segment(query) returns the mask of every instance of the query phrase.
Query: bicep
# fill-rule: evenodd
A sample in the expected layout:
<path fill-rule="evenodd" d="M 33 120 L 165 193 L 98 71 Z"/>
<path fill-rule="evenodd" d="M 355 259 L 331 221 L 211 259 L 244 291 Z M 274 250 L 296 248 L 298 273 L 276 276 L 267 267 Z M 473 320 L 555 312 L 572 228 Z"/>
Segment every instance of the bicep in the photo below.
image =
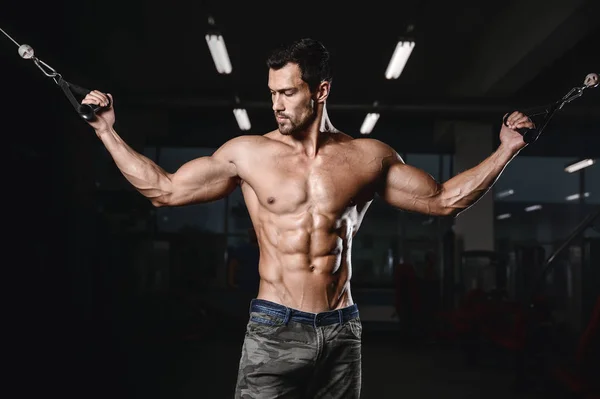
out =
<path fill-rule="evenodd" d="M 230 193 L 234 190 L 238 183 L 237 169 L 234 163 L 221 153 L 217 152 L 211 156 L 207 156 L 195 159 L 184 164 L 174 173 L 169 175 L 170 185 L 169 196 L 167 205 L 176 206 L 197 203 L 211 202 L 222 198 Z"/>
<path fill-rule="evenodd" d="M 444 209 L 441 203 L 441 194 L 443 187 L 429 174 L 423 170 L 410 165 L 404 164 L 401 160 L 391 164 L 388 168 L 381 188 L 379 194 L 386 202 L 393 206 L 404 210 L 433 215 L 444 215 Z"/>

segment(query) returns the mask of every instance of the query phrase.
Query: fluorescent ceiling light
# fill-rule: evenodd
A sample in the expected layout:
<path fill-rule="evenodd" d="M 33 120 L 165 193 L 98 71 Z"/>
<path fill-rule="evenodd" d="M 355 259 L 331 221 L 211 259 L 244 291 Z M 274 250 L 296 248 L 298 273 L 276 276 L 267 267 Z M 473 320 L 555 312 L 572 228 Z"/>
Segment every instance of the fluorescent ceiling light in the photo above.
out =
<path fill-rule="evenodd" d="M 579 161 L 567 166 L 565 169 L 566 172 L 571 173 L 582 169 L 590 166 L 594 164 L 596 160 L 590 159 L 585 159 L 580 161 Z"/>
<path fill-rule="evenodd" d="M 502 191 L 498 193 L 497 193 L 496 197 L 500 199 L 500 198 L 504 198 L 514 194 L 514 190 L 510 189 Z"/>
<path fill-rule="evenodd" d="M 498 221 L 499 220 L 506 219 L 511 217 L 511 214 L 507 213 L 505 214 L 501 214 L 497 216 Z"/>
<path fill-rule="evenodd" d="M 533 206 L 526 207 L 525 210 L 527 212 L 529 212 L 542 209 L 542 206 L 540 205 L 531 205 Z"/>
<path fill-rule="evenodd" d="M 566 200 L 569 201 L 576 200 L 580 198 L 580 194 L 578 193 L 576 194 L 570 195 L 566 197 Z M 584 197 L 589 197 L 590 193 L 589 192 L 585 192 L 584 195 Z"/>
<path fill-rule="evenodd" d="M 370 134 L 380 116 L 380 114 L 378 113 L 368 113 L 365 118 L 362 125 L 360 130 L 361 134 Z"/>
<path fill-rule="evenodd" d="M 251 128 L 251 124 L 246 110 L 238 108 L 233 110 L 236 119 L 239 127 L 242 130 L 248 130 Z"/>
<path fill-rule="evenodd" d="M 397 44 L 393 54 L 388 65 L 385 75 L 386 79 L 397 79 L 402 72 L 412 52 L 415 45 L 415 41 L 399 41 Z"/>
<path fill-rule="evenodd" d="M 225 44 L 224 39 L 222 35 L 211 34 L 207 34 L 205 37 L 211 54 L 217 70 L 220 74 L 228 74 L 232 72 L 232 67 Z"/>

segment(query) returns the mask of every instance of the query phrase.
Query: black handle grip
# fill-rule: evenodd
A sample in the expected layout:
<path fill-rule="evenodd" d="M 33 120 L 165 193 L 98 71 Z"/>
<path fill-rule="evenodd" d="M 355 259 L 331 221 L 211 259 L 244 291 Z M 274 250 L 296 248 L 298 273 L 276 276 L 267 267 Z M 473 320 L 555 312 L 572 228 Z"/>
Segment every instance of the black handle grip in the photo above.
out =
<path fill-rule="evenodd" d="M 94 104 L 83 104 L 79 105 L 78 110 L 79 115 L 86 121 L 94 121 L 96 118 L 96 114 L 112 106 L 109 98 L 109 104 L 105 107 Z"/>
<path fill-rule="evenodd" d="M 514 129 L 519 133 L 523 136 L 523 138 L 524 142 L 529 144 L 535 142 L 539 136 L 541 132 L 537 128 L 533 127 L 535 128 L 522 128 Z M 507 118 L 515 111 L 508 113 L 507 113 L 505 117 L 503 119 L 503 124 L 508 127 L 507 122 Z"/>

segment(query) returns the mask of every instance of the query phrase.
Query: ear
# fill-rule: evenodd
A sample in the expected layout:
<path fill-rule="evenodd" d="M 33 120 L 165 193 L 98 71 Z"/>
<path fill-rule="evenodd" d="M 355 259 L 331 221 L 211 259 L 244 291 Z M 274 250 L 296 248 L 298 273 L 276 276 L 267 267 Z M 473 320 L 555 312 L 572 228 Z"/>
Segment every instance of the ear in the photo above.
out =
<path fill-rule="evenodd" d="M 325 103 L 326 100 L 329 94 L 331 86 L 331 82 L 324 81 L 319 84 L 315 93 L 315 101 L 318 103 Z"/>

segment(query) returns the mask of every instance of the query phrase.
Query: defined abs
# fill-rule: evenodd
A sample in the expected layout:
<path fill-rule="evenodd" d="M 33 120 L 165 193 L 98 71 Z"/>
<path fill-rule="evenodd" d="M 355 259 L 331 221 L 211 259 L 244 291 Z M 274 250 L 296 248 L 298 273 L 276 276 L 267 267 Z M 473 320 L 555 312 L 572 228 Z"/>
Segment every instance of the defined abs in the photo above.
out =
<path fill-rule="evenodd" d="M 311 266 L 306 267 L 306 263 L 296 264 L 292 261 L 288 263 L 279 265 L 264 265 L 260 267 L 264 270 L 259 297 L 286 305 L 286 306 L 311 312 L 319 312 L 336 308 L 342 303 L 345 303 L 345 293 L 348 281 L 348 275 L 349 265 L 344 264 L 337 268 L 337 272 L 333 272 L 334 268 L 331 260 L 327 259 L 315 258 Z"/>

